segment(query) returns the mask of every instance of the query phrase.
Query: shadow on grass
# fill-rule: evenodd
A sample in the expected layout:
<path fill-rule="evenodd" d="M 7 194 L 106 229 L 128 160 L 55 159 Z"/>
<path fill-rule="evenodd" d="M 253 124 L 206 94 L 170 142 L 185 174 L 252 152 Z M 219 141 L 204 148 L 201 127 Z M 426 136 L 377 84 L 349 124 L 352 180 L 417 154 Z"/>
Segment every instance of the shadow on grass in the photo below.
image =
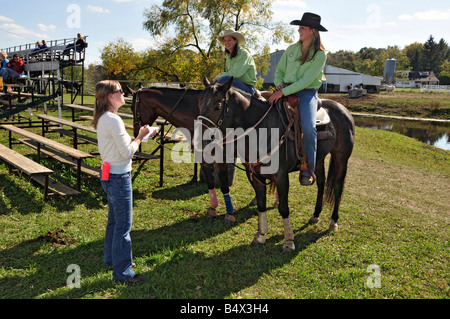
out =
<path fill-rule="evenodd" d="M 45 205 L 43 201 L 43 191 L 40 198 L 36 198 L 27 191 L 23 189 L 15 183 L 11 176 L 7 175 L 0 175 L 0 191 L 2 195 L 0 199 L 0 215 L 8 213 L 8 206 L 6 202 L 7 198 L 9 202 L 9 206 L 17 209 L 21 214 L 40 213 Z M 26 178 L 29 182 L 30 180 L 29 176 L 24 175 L 18 178 Z M 38 184 L 31 181 L 32 187 L 39 187 Z"/>
<path fill-rule="evenodd" d="M 178 185 L 170 188 L 166 188 L 152 192 L 152 197 L 156 199 L 172 200 L 176 201 L 177 200 L 186 200 L 195 197 L 203 195 L 209 191 L 206 184 L 202 182 L 193 183 L 189 182 L 184 184 Z"/>
<path fill-rule="evenodd" d="M 239 222 L 232 224 L 225 224 L 222 218 L 210 219 L 204 216 L 189 219 L 153 230 L 140 230 L 132 231 L 133 251 L 134 258 L 151 270 L 143 273 L 139 271 L 139 263 L 137 271 L 147 277 L 147 282 L 137 287 L 130 287 L 126 285 L 119 285 L 104 278 L 112 278 L 112 273 L 103 267 L 103 238 L 86 244 L 74 244 L 64 231 L 54 234 L 63 237 L 56 241 L 50 241 L 44 235 L 24 242 L 0 252 L 0 262 L 6 273 L 0 279 L 0 298 L 36 298 L 48 293 L 48 298 L 85 298 L 96 294 L 103 295 L 107 289 L 117 289 L 113 297 L 128 298 L 223 298 L 254 284 L 265 274 L 290 262 L 300 252 L 305 249 L 328 232 L 317 233 L 310 230 L 305 231 L 307 224 L 296 231 L 295 243 L 298 249 L 287 256 L 282 254 L 283 235 L 271 236 L 263 246 L 254 247 L 250 245 L 251 237 L 246 244 L 235 246 L 223 252 L 211 255 L 203 252 L 186 249 L 187 245 L 207 240 L 229 231 L 254 216 L 254 210 L 247 206 L 235 211 Z M 66 287 L 67 278 L 72 274 L 67 272 L 67 267 L 72 264 L 79 265 L 81 272 L 81 289 L 70 289 Z"/>

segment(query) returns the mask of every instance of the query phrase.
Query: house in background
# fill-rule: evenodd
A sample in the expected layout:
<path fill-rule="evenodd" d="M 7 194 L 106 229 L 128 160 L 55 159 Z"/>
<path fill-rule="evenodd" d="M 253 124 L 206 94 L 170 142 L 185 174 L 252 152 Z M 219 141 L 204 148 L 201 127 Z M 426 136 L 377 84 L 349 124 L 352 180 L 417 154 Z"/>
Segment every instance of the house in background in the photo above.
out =
<path fill-rule="evenodd" d="M 401 71 L 402 79 L 397 79 L 395 83 L 395 87 L 408 88 L 419 88 L 425 85 L 439 85 L 440 81 L 435 75 L 433 71 L 411 71 L 407 70 L 405 71 Z"/>
<path fill-rule="evenodd" d="M 366 89 L 368 93 L 378 93 L 380 90 L 382 78 L 363 74 L 331 66 L 332 65 L 325 65 L 323 84 L 319 91 L 323 93 L 325 92 L 332 93 L 349 92 L 349 89 L 357 87 Z M 269 70 L 267 74 L 263 75 L 260 73 L 256 76 L 264 78 L 263 89 L 267 89 L 272 86 L 274 88 L 274 79 L 276 67 L 284 52 L 283 50 L 271 53 Z"/>

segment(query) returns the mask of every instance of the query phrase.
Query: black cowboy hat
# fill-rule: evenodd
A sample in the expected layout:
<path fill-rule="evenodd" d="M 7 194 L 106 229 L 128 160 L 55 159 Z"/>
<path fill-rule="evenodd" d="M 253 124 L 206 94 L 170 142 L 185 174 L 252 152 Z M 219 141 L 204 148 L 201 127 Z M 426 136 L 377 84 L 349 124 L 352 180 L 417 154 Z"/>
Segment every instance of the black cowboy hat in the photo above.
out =
<path fill-rule="evenodd" d="M 321 25 L 321 17 L 318 15 L 313 13 L 307 12 L 305 12 L 301 20 L 295 20 L 290 23 L 290 25 L 295 25 L 306 26 L 314 28 L 320 31 L 325 31 L 323 32 L 329 31 Z"/>

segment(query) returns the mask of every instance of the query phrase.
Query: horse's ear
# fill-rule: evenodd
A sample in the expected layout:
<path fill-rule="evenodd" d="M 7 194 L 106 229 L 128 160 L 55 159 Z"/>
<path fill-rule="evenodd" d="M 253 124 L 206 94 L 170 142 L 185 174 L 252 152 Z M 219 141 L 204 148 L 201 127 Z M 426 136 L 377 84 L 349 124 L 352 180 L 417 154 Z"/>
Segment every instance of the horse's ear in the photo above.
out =
<path fill-rule="evenodd" d="M 127 87 L 129 91 L 130 91 L 132 95 L 135 95 L 136 93 L 136 91 L 132 89 L 128 86 Z"/>
<path fill-rule="evenodd" d="M 210 85 L 210 82 L 206 76 L 204 76 L 203 83 L 205 86 L 206 87 Z"/>
<path fill-rule="evenodd" d="M 225 87 L 226 92 L 228 92 L 231 87 L 233 83 L 234 79 L 233 77 L 229 77 L 231 78 L 226 82 L 223 85 L 224 89 Z"/>

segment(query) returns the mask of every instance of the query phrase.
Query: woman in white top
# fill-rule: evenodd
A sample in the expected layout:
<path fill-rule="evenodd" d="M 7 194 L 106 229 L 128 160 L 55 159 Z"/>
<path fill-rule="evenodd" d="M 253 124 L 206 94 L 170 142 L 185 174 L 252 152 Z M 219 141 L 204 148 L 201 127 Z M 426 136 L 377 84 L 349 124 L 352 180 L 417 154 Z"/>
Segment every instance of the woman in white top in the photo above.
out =
<path fill-rule="evenodd" d="M 98 147 L 102 161 L 101 182 L 103 188 L 107 195 L 109 210 L 105 237 L 104 256 L 105 267 L 113 267 L 113 281 L 135 284 L 144 282 L 145 278 L 135 273 L 132 268 L 132 254 L 130 233 L 132 224 L 132 185 L 131 180 L 132 158 L 142 140 L 150 132 L 147 126 L 141 128 L 138 135 L 133 142 L 125 127 L 123 121 L 117 114 L 120 107 L 125 104 L 123 91 L 118 81 L 101 81 L 96 85 L 95 92 L 96 98 L 94 116 L 92 124 L 97 129 Z M 109 166 L 109 174 L 107 171 Z"/>

